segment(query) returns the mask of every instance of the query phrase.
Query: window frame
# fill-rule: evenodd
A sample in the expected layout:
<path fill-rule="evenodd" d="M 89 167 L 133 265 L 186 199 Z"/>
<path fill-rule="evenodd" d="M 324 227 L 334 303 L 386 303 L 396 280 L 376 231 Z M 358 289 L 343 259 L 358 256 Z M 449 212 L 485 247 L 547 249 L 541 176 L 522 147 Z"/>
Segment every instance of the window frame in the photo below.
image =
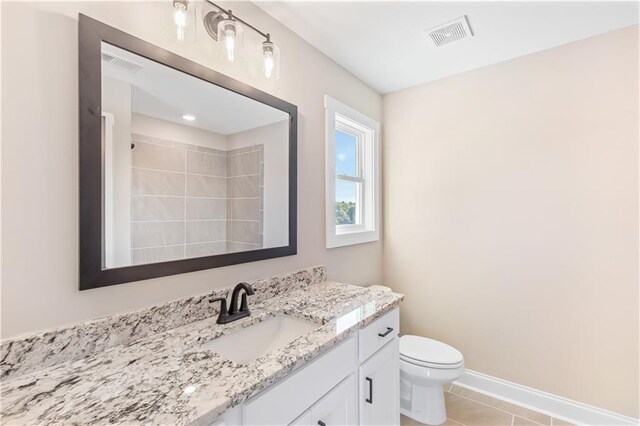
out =
<path fill-rule="evenodd" d="M 380 125 L 377 121 L 342 103 L 325 95 L 325 142 L 326 168 L 325 172 L 326 218 L 326 247 L 331 248 L 376 241 L 380 239 L 381 208 L 380 185 L 380 146 L 379 139 Z M 336 186 L 339 181 L 353 182 L 357 184 L 356 224 L 336 225 Z M 356 137 L 357 177 L 337 173 L 336 168 L 335 136 L 336 130 Z"/>

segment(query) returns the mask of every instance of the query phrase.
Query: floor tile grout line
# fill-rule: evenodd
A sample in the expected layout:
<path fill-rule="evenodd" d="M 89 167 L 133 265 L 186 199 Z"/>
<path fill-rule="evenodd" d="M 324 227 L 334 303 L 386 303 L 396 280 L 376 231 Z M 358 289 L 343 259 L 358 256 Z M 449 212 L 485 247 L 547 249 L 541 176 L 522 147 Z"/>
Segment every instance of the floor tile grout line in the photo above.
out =
<path fill-rule="evenodd" d="M 473 393 L 479 394 L 489 398 L 493 400 L 508 404 L 539 415 L 544 416 L 549 418 L 549 422 L 548 424 L 537 421 L 524 416 L 524 415 L 513 413 L 504 409 L 483 402 L 472 398 L 473 397 L 466 396 L 450 391 L 448 392 L 479 403 L 488 406 L 497 410 L 502 411 L 531 422 L 541 426 L 553 426 L 553 417 L 549 415 L 533 410 L 529 408 L 518 405 L 495 397 L 480 393 L 474 391 L 466 388 L 457 387 L 461 389 L 465 389 Z M 450 388 L 453 389 L 453 386 Z"/>
<path fill-rule="evenodd" d="M 465 396 L 452 392 L 449 391 L 451 394 L 469 401 L 475 402 L 489 408 L 491 408 L 504 413 L 509 414 L 513 416 L 515 414 L 510 412 L 509 412 L 480 401 L 473 399 L 469 397 Z"/>
<path fill-rule="evenodd" d="M 488 404 L 456 393 L 449 391 L 448 390 L 449 393 L 462 398 L 485 406 L 501 412 L 515 416 L 515 414 L 497 407 L 492 406 Z M 536 424 L 542 426 L 548 426 L 533 420 L 527 418 L 521 417 Z"/>
<path fill-rule="evenodd" d="M 450 390 L 451 391 L 447 391 L 452 394 L 481 404 L 512 415 L 519 417 L 537 424 L 542 426 L 552 426 L 551 421 L 552 417 L 542 413 L 514 404 L 502 400 L 488 395 L 480 394 L 492 399 L 512 405 L 544 416 L 549 417 L 550 421 L 549 425 L 533 420 L 523 416 L 489 404 L 475 399 L 469 396 L 465 396 Z M 460 389 L 466 389 L 465 387 Z"/>

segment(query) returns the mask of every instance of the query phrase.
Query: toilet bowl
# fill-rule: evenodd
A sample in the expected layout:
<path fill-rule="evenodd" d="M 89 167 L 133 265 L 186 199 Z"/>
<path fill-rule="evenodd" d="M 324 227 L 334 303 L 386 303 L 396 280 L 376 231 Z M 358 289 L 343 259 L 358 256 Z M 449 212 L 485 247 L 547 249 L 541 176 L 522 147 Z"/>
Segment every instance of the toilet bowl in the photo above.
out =
<path fill-rule="evenodd" d="M 463 355 L 454 348 L 439 341 L 419 336 L 405 335 L 400 338 L 400 383 L 401 391 L 400 410 L 402 414 L 422 423 L 430 425 L 440 425 L 446 421 L 446 412 L 443 386 L 459 378 L 465 372 Z"/>

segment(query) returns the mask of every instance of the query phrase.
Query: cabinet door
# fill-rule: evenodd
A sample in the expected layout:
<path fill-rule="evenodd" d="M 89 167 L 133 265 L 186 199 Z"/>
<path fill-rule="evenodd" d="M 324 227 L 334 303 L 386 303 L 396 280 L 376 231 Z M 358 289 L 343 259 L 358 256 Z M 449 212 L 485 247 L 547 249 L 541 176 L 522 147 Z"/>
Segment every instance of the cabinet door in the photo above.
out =
<path fill-rule="evenodd" d="M 399 407 L 399 339 L 395 338 L 377 352 L 359 368 L 359 393 L 360 425 L 399 425 L 400 418 Z"/>
<path fill-rule="evenodd" d="M 353 373 L 315 404 L 311 407 L 312 419 L 311 426 L 349 426 L 357 424 L 357 407 L 356 403 L 357 393 L 356 379 Z"/>

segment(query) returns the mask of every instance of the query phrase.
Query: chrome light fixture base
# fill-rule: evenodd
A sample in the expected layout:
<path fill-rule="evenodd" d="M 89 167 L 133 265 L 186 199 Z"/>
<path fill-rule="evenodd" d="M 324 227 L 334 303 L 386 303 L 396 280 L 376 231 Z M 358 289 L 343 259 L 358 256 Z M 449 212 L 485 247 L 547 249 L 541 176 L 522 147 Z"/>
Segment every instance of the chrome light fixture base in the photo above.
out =
<path fill-rule="evenodd" d="M 225 19 L 222 12 L 218 11 L 210 11 L 203 17 L 203 25 L 207 33 L 213 40 L 218 41 L 218 26 L 221 21 Z"/>

